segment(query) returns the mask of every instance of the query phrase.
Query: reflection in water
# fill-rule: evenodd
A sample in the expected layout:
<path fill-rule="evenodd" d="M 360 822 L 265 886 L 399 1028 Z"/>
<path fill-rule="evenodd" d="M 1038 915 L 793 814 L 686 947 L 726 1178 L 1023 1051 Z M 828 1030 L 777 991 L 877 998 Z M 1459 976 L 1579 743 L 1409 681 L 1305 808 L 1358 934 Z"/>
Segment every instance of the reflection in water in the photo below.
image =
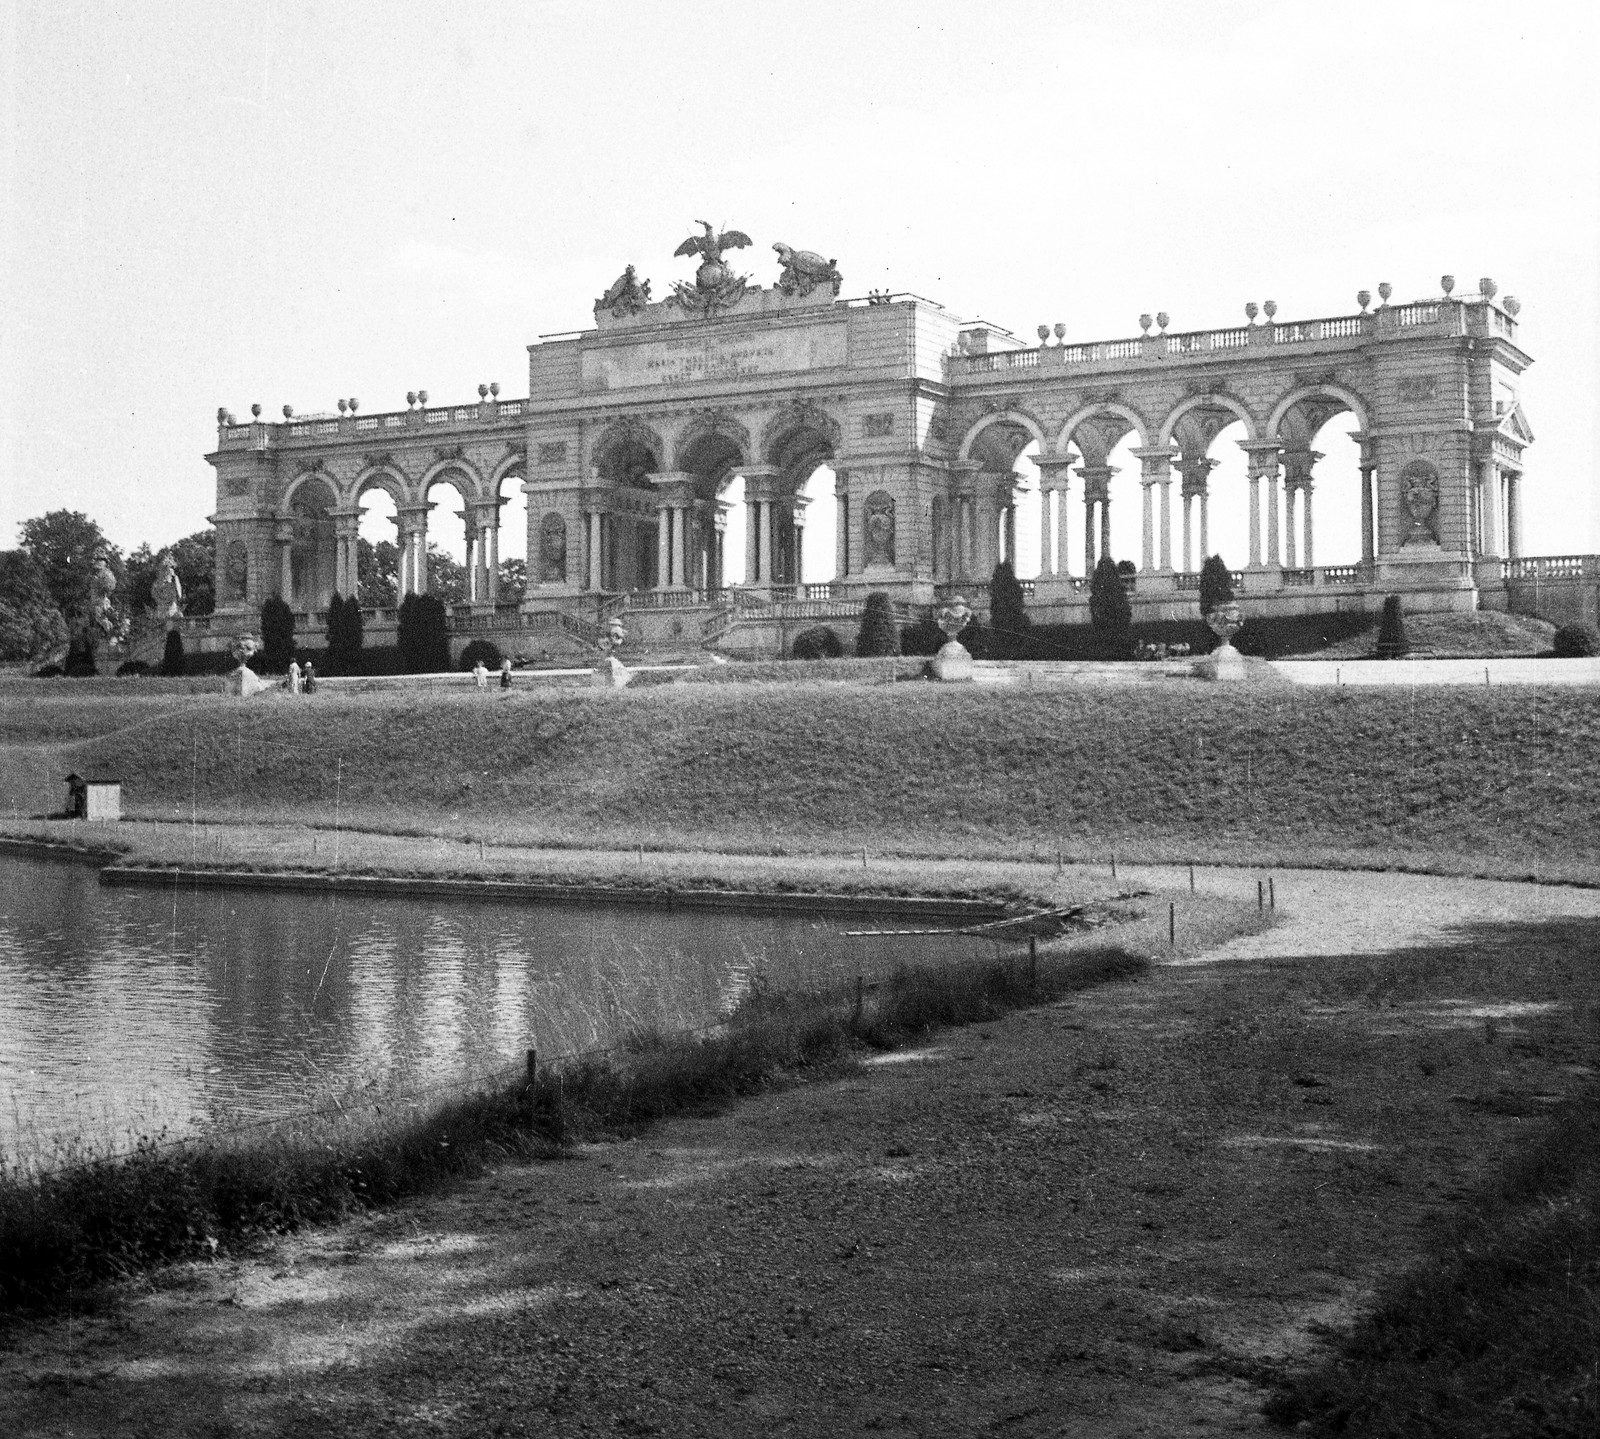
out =
<path fill-rule="evenodd" d="M 138 1134 L 192 1132 L 286 1113 L 361 1089 L 410 1087 L 514 1064 L 530 1045 L 552 1057 L 602 1046 L 632 1027 L 678 1029 L 705 1024 L 730 1011 L 757 975 L 775 988 L 826 988 L 906 962 L 989 955 L 989 942 L 961 936 L 906 939 L 844 937 L 839 926 L 797 917 L 341 895 L 297 895 L 283 891 L 103 888 L 89 865 L 0 856 L 0 1158 L 44 1159 L 73 1140 L 121 1146 Z"/>

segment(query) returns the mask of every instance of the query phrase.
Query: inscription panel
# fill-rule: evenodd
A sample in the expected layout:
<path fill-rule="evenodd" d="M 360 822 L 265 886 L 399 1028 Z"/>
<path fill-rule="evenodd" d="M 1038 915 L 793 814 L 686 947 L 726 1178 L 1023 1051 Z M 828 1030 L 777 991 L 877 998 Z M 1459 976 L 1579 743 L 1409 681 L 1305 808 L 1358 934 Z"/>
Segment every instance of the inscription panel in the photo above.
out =
<path fill-rule="evenodd" d="M 841 367 L 848 363 L 846 326 L 834 325 L 723 337 L 704 336 L 649 341 L 588 351 L 582 355 L 582 382 L 585 390 L 603 390 L 736 379 L 769 374 Z"/>

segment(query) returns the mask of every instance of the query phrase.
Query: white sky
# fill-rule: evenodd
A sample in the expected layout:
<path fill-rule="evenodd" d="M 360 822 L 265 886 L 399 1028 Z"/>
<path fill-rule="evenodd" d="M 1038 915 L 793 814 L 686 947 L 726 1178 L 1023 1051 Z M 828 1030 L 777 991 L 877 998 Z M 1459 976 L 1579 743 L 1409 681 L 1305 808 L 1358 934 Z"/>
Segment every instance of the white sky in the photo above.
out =
<path fill-rule="evenodd" d="M 201 529 L 212 506 L 216 407 L 321 410 L 354 393 L 366 412 L 403 407 L 406 389 L 427 388 L 435 404 L 469 400 L 490 379 L 511 399 L 526 394 L 526 345 L 540 334 L 587 326 L 593 300 L 630 260 L 661 294 L 690 271 L 670 253 L 701 216 L 751 233 L 750 268 L 767 283 L 772 240 L 837 256 L 850 295 L 878 286 L 917 292 L 1030 336 L 1036 323 L 1064 321 L 1073 341 L 1135 335 L 1140 311 L 1169 310 L 1174 331 L 1241 323 L 1244 301 L 1277 299 L 1282 320 L 1355 312 L 1354 291 L 1391 280 L 1397 302 L 1435 293 L 1444 271 L 1468 291 L 1486 274 L 1524 302 L 1519 340 L 1535 360 L 1523 396 L 1536 435 L 1525 492 L 1528 554 L 1600 550 L 1595 494 L 1600 428 L 1600 83 L 1593 4 L 1256 0 L 850 3 L 474 3 L 0 2 L 1 233 L 0 548 L 24 518 L 60 506 L 86 510 L 124 547 Z M 1346 559 L 1322 545 L 1338 487 L 1318 496 L 1318 562 Z M 809 554 L 832 553 L 831 528 L 818 511 Z M 1081 507 L 1074 507 L 1067 551 L 1081 568 Z M 1113 515 L 1137 527 L 1134 502 Z"/>

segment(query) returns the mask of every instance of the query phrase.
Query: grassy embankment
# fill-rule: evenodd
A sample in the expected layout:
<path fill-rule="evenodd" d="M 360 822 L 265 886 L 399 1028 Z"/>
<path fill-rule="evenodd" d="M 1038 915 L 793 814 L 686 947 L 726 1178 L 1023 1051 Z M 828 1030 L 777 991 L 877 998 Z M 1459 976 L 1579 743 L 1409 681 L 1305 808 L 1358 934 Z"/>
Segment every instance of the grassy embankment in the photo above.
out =
<path fill-rule="evenodd" d="M 297 1121 L 267 1132 L 161 1146 L 146 1143 L 131 1158 L 89 1159 L 49 1173 L 13 1176 L 0 1183 L 0 1311 L 54 1306 L 100 1281 L 169 1261 L 246 1247 L 258 1238 L 435 1188 L 497 1160 L 559 1154 L 565 1144 L 604 1135 L 625 1135 L 667 1115 L 712 1104 L 812 1071 L 833 1072 L 853 1055 L 895 1046 L 934 1028 L 985 1019 L 1101 982 L 1136 977 L 1149 963 L 1143 956 L 1165 940 L 1159 917 L 1110 942 L 1086 935 L 1042 944 L 1036 966 L 1016 955 L 989 964 L 902 970 L 863 996 L 757 993 L 713 1033 L 690 1036 L 640 1035 L 610 1054 L 515 1077 L 420 1112 L 403 1104 Z M 1202 949 L 1252 921 L 1216 906 L 1188 928 L 1191 948 Z"/>
<path fill-rule="evenodd" d="M 250 834 L 211 834 L 212 861 L 327 866 L 329 841 L 271 844 L 260 826 L 293 825 L 429 837 L 434 850 L 397 865 L 485 873 L 548 869 L 551 857 L 506 864 L 510 847 L 812 855 L 872 854 L 1103 861 L 1111 850 L 1129 859 L 1387 866 L 1591 882 L 1600 881 L 1600 793 L 1591 782 L 1600 713 L 1587 692 L 1538 689 L 1236 690 L 1173 682 L 1130 689 L 1045 689 L 812 683 L 674 686 L 637 692 L 369 694 L 233 701 L 221 696 L 60 699 L 52 692 L 0 699 L 0 813 L 20 817 L 58 806 L 67 768 L 102 769 L 123 779 L 125 813 L 154 820 L 250 825 Z M 199 859 L 192 833 L 166 846 Z M 485 841 L 485 857 L 447 841 Z"/>

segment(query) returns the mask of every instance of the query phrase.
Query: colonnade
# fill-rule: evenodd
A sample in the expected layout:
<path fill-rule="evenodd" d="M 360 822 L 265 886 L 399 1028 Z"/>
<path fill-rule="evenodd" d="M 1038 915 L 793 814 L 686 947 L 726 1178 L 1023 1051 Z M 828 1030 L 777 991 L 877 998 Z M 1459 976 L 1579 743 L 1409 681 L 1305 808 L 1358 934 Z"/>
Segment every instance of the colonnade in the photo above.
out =
<path fill-rule="evenodd" d="M 1521 557 L 1523 535 L 1520 472 L 1503 467 L 1495 460 L 1479 463 L 1474 506 L 1474 547 L 1478 554 L 1516 558 Z"/>

